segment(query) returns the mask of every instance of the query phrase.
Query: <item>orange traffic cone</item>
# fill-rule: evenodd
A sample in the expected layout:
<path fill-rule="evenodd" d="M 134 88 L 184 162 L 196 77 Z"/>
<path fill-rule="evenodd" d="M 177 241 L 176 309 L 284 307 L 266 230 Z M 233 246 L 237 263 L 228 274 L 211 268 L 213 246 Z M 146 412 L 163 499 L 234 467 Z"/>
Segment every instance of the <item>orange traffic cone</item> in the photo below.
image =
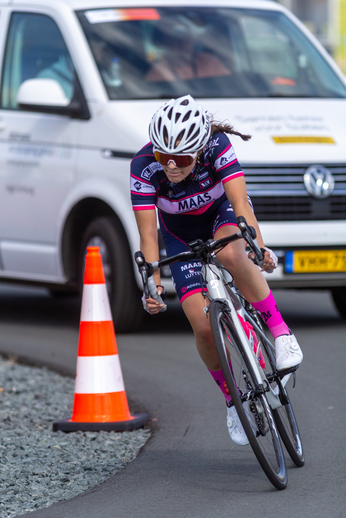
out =
<path fill-rule="evenodd" d="M 142 427 L 149 419 L 148 414 L 139 414 L 132 416 L 129 410 L 119 359 L 115 335 L 99 247 L 88 247 L 85 268 L 80 327 L 76 377 L 73 410 L 71 419 L 60 421 L 53 423 L 53 431 L 61 430 L 67 432 L 80 430 L 87 431 L 119 431 L 132 430 Z"/>

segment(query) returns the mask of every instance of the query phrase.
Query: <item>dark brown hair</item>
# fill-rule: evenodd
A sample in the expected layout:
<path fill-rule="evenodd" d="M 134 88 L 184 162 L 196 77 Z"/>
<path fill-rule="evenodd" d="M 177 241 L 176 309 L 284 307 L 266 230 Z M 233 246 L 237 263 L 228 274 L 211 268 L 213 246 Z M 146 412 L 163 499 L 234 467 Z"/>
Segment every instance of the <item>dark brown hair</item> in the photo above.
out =
<path fill-rule="evenodd" d="M 211 123 L 211 135 L 218 132 L 222 132 L 235 135 L 240 137 L 245 141 L 249 141 L 247 140 L 251 139 L 251 135 L 245 135 L 239 132 L 235 131 L 231 125 L 226 122 L 222 122 L 214 121 L 212 118 Z"/>

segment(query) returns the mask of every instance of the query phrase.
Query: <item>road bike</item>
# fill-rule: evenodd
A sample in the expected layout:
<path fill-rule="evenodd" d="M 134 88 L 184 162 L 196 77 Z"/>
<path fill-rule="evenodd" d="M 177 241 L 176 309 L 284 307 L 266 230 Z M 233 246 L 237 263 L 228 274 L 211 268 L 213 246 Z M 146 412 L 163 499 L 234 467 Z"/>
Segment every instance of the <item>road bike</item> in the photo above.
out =
<path fill-rule="evenodd" d="M 287 485 L 287 469 L 281 439 L 294 463 L 299 467 L 304 466 L 304 452 L 300 434 L 288 393 L 288 383 L 291 379 L 295 387 L 297 366 L 283 371 L 276 371 L 275 348 L 264 330 L 264 324 L 258 313 L 242 295 L 235 285 L 231 274 L 221 265 L 216 256 L 224 247 L 238 239 L 245 239 L 249 250 L 254 254 L 254 261 L 260 268 L 263 264 L 263 254 L 257 243 L 255 229 L 247 225 L 245 218 L 237 217 L 239 232 L 230 236 L 217 240 L 202 241 L 198 239 L 188 244 L 188 250 L 155 262 L 147 263 L 141 252 L 136 252 L 135 257 L 143 282 L 145 298 L 150 296 L 162 302 L 161 297 L 157 295 L 157 290 L 153 276 L 155 270 L 175 262 L 196 259 L 202 262 L 201 276 L 202 292 L 206 300 L 205 313 L 209 316 L 214 343 L 232 400 L 230 404 L 234 405 L 254 453 L 268 479 L 279 490 L 285 489 Z"/>

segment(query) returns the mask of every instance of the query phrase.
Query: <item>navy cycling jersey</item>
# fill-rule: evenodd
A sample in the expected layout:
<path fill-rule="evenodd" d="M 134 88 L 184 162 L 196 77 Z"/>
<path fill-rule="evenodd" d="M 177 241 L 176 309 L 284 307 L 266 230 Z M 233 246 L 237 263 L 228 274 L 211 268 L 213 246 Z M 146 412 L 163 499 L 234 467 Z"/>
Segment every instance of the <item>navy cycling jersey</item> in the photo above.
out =
<path fill-rule="evenodd" d="M 194 169 L 187 178 L 178 183 L 173 183 L 168 180 L 161 165 L 155 159 L 153 152 L 153 147 L 151 143 L 144 146 L 134 158 L 131 165 L 131 197 L 134 210 L 152 210 L 158 208 L 161 220 L 167 228 L 173 228 L 184 227 L 187 223 L 186 216 L 197 216 L 214 210 L 226 200 L 223 184 L 239 176 L 244 176 L 228 136 L 224 133 L 219 132 L 211 136 L 201 156 L 198 170 Z M 197 225 L 199 217 L 195 219 Z"/>
<path fill-rule="evenodd" d="M 173 183 L 168 180 L 161 165 L 155 160 L 152 144 L 148 144 L 134 157 L 131 167 L 131 195 L 134 210 L 153 210 L 157 206 L 161 232 L 168 256 L 174 255 L 188 249 L 188 243 L 198 238 L 204 241 L 213 237 L 219 228 L 225 225 L 236 225 L 236 216 L 226 197 L 223 184 L 233 179 L 243 175 L 228 136 L 223 133 L 216 133 L 209 140 L 200 160 L 199 170 L 194 169 L 188 177 L 179 183 Z M 207 289 L 202 284 L 201 268 L 203 264 L 199 261 L 192 262 L 177 262 L 170 266 L 174 284 L 181 302 L 191 295 Z"/>

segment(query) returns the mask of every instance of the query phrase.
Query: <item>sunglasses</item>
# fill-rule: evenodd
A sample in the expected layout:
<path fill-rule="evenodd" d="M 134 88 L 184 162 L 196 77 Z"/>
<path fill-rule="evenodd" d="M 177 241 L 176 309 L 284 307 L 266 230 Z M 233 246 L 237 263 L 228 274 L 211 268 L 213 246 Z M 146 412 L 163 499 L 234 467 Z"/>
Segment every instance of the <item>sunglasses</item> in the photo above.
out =
<path fill-rule="evenodd" d="M 184 155 L 168 154 L 155 150 L 154 154 L 156 161 L 163 165 L 168 165 L 172 161 L 176 167 L 181 168 L 187 167 L 191 165 L 197 156 L 197 152 L 193 155 Z"/>

